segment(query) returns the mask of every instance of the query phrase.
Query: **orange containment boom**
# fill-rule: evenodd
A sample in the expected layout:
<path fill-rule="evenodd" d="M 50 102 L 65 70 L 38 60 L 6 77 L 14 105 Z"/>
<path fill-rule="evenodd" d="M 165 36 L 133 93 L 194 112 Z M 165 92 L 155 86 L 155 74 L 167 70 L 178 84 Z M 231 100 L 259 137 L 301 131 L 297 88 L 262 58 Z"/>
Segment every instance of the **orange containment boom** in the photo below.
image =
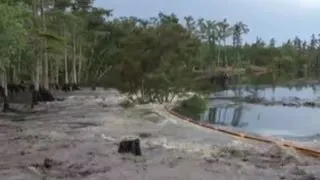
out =
<path fill-rule="evenodd" d="M 181 119 L 197 125 L 200 126 L 227 134 L 237 138 L 241 138 L 248 139 L 260 142 L 269 143 L 279 144 L 285 147 L 290 147 L 295 149 L 303 154 L 310 156 L 319 158 L 320 156 L 320 149 L 317 149 L 309 147 L 305 147 L 301 145 L 299 145 L 293 142 L 283 141 L 281 141 L 281 142 L 269 139 L 267 137 L 251 135 L 244 133 L 237 132 L 230 130 L 222 128 L 217 127 L 211 124 L 203 123 L 194 120 L 180 114 L 172 110 L 167 106 L 165 106 L 166 111 L 167 111 L 171 114 Z"/>

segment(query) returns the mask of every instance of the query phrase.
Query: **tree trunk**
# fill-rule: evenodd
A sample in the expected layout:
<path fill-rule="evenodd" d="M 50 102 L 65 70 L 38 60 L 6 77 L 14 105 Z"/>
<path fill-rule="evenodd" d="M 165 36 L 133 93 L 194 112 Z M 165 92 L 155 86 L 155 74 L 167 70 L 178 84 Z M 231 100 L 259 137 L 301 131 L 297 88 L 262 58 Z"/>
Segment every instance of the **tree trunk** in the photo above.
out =
<path fill-rule="evenodd" d="M 64 60 L 65 74 L 65 84 L 69 84 L 68 69 L 68 62 L 67 49 L 65 49 L 65 56 Z"/>
<path fill-rule="evenodd" d="M 2 82 L 2 92 L 1 92 L 3 99 L 3 112 L 7 112 L 9 109 L 8 93 L 7 84 L 7 78 L 6 71 L 3 71 L 1 75 L 2 77 L 1 76 Z"/>
<path fill-rule="evenodd" d="M 55 83 L 58 84 L 59 84 L 59 78 L 60 74 L 59 71 L 60 73 L 60 68 L 58 62 L 56 65 L 55 71 L 56 69 L 55 76 Z"/>
<path fill-rule="evenodd" d="M 221 49 L 221 44 L 219 40 L 218 54 L 218 67 L 220 67 L 220 56 L 221 50 L 220 47 Z"/>
<path fill-rule="evenodd" d="M 225 59 L 224 66 L 224 67 L 228 66 L 227 52 L 226 44 L 226 40 L 224 37 L 224 42 L 225 54 L 224 61 Z"/>
<path fill-rule="evenodd" d="M 82 63 L 82 48 L 80 45 L 79 49 L 79 53 L 78 66 L 78 78 L 77 76 L 78 80 L 77 78 L 78 82 L 81 82 L 81 77 Z"/>
<path fill-rule="evenodd" d="M 20 78 L 18 79 L 20 82 L 21 78 L 21 53 L 18 57 L 18 64 L 17 73 Z"/>
<path fill-rule="evenodd" d="M 36 72 L 36 76 L 34 84 L 35 86 L 35 90 L 38 91 L 39 91 L 40 85 L 40 81 L 41 67 L 41 59 L 39 56 L 37 59 Z"/>
<path fill-rule="evenodd" d="M 13 67 L 12 70 L 12 83 L 15 83 L 13 84 L 17 83 L 17 78 L 16 71 L 16 67 Z"/>
<path fill-rule="evenodd" d="M 54 63 L 51 61 L 52 62 L 48 61 L 50 62 L 49 65 L 49 76 L 50 80 L 49 83 L 55 83 L 56 78 L 55 77 L 56 68 Z"/>
<path fill-rule="evenodd" d="M 32 90 L 32 100 L 31 105 L 32 109 L 35 105 L 37 105 L 40 99 L 39 100 L 40 96 L 39 98 L 40 94 L 39 92 L 40 86 L 40 75 L 41 65 L 41 61 L 40 57 L 37 58 L 36 69 L 36 76 L 34 80 L 34 86 Z"/>
<path fill-rule="evenodd" d="M 47 45 L 47 40 L 48 39 L 44 38 L 44 53 L 43 70 L 43 87 L 47 90 L 49 90 L 49 79 L 48 66 L 48 62 Z M 44 10 L 44 2 L 45 1 L 41 0 L 41 13 L 43 21 L 43 28 L 45 34 L 46 32 L 46 20 Z"/>
<path fill-rule="evenodd" d="M 92 64 L 92 60 L 86 59 L 86 65 L 85 78 L 85 82 L 88 83 L 89 81 L 90 71 Z M 94 49 L 92 47 L 90 52 L 91 52 L 92 55 L 94 53 Z"/>
<path fill-rule="evenodd" d="M 75 28 L 76 28 L 74 25 L 73 38 L 73 55 L 72 70 L 72 78 L 73 76 L 72 80 L 73 82 L 71 83 L 76 84 L 77 84 L 77 72 L 76 67 L 77 63 L 76 59 L 77 61 L 76 52 L 76 39 Z"/>
<path fill-rule="evenodd" d="M 43 73 L 43 85 L 45 89 L 49 90 L 49 76 L 48 59 L 46 47 L 47 41 L 45 40 L 44 60 L 43 63 L 44 61 L 43 68 L 44 66 Z"/>

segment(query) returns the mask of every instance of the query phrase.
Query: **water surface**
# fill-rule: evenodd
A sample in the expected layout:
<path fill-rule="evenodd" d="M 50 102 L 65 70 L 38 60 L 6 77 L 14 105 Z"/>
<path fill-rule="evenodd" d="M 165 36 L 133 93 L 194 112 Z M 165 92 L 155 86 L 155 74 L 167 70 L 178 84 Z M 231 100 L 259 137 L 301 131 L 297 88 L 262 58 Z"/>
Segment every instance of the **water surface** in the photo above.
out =
<path fill-rule="evenodd" d="M 217 93 L 214 95 L 221 96 L 226 96 L 231 97 L 238 96 L 236 97 L 254 96 L 268 100 L 275 100 L 277 101 L 294 97 L 301 99 L 312 100 L 314 100 L 320 97 L 320 85 L 307 85 L 303 86 L 280 87 L 262 86 L 244 86 L 236 88 L 232 90 L 228 90 Z"/>
<path fill-rule="evenodd" d="M 245 131 L 270 136 L 276 136 L 284 138 L 305 141 L 310 140 L 319 139 L 320 129 L 320 108 L 299 107 L 269 106 L 235 102 L 224 100 L 213 100 L 210 105 L 210 108 L 203 114 L 202 121 L 239 128 Z M 243 88 L 237 92 L 233 90 L 218 93 L 224 96 L 238 96 L 236 95 L 245 96 L 254 93 L 256 96 L 265 98 L 269 100 L 282 100 L 288 98 L 296 98 L 312 100 L 318 99 L 320 96 L 320 86 L 306 86 L 304 87 L 294 87 L 288 88 L 284 87 L 268 88 L 269 87 L 261 88 L 256 88 L 255 92 L 251 90 L 253 89 Z"/>

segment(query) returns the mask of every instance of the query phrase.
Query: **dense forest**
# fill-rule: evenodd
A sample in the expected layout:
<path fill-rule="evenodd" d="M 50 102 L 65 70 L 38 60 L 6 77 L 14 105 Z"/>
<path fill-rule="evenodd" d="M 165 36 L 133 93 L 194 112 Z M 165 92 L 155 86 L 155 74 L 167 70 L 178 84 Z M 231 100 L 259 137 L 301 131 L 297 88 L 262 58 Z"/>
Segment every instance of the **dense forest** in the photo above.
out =
<path fill-rule="evenodd" d="M 301 78 L 310 79 L 319 77 L 320 36 L 313 34 L 309 40 L 303 40 L 298 37 L 290 39 L 278 47 L 275 38 L 265 41 L 258 37 L 255 43 L 249 44 L 244 42 L 242 36 L 249 32 L 249 27 L 244 23 L 240 21 L 234 24 L 228 23 L 227 19 L 217 20 L 195 19 L 191 16 L 180 19 L 174 14 L 164 14 L 160 12 L 157 17 L 146 19 L 135 17 L 112 17 L 112 10 L 94 7 L 93 0 L 0 0 L 0 58 L 2 87 L 5 107 L 8 107 L 7 97 L 9 89 L 16 86 L 21 87 L 29 83 L 33 96 L 32 105 L 36 105 L 45 91 L 49 93 L 50 89 L 76 90 L 83 85 L 113 87 L 127 93 L 129 97 L 133 95 L 138 95 L 140 99 L 159 102 L 170 101 L 172 94 L 193 90 L 203 90 L 211 86 L 215 72 L 242 72 L 239 83 L 250 83 L 254 76 L 268 73 L 274 83 Z M 218 85 L 224 84 L 219 81 Z"/>

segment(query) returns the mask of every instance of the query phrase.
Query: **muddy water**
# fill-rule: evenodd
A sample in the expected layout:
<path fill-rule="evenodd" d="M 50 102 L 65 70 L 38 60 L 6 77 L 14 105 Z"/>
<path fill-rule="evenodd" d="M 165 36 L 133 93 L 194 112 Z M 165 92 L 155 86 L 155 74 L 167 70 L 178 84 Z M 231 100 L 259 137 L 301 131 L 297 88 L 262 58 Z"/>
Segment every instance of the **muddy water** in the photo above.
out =
<path fill-rule="evenodd" d="M 204 114 L 202 120 L 215 124 L 230 126 L 249 132 L 257 133 L 262 135 L 282 137 L 282 138 L 303 141 L 315 141 L 320 140 L 320 108 L 298 107 L 270 106 L 260 105 L 245 103 L 241 103 L 225 100 L 213 100 L 210 107 Z M 270 100 L 274 100 L 279 101 L 287 99 L 296 99 L 317 100 L 320 96 L 320 86 L 302 86 L 298 87 L 287 88 L 289 87 L 264 88 L 242 88 L 236 91 L 232 90 L 218 93 L 222 96 L 243 96 L 252 95 Z"/>

